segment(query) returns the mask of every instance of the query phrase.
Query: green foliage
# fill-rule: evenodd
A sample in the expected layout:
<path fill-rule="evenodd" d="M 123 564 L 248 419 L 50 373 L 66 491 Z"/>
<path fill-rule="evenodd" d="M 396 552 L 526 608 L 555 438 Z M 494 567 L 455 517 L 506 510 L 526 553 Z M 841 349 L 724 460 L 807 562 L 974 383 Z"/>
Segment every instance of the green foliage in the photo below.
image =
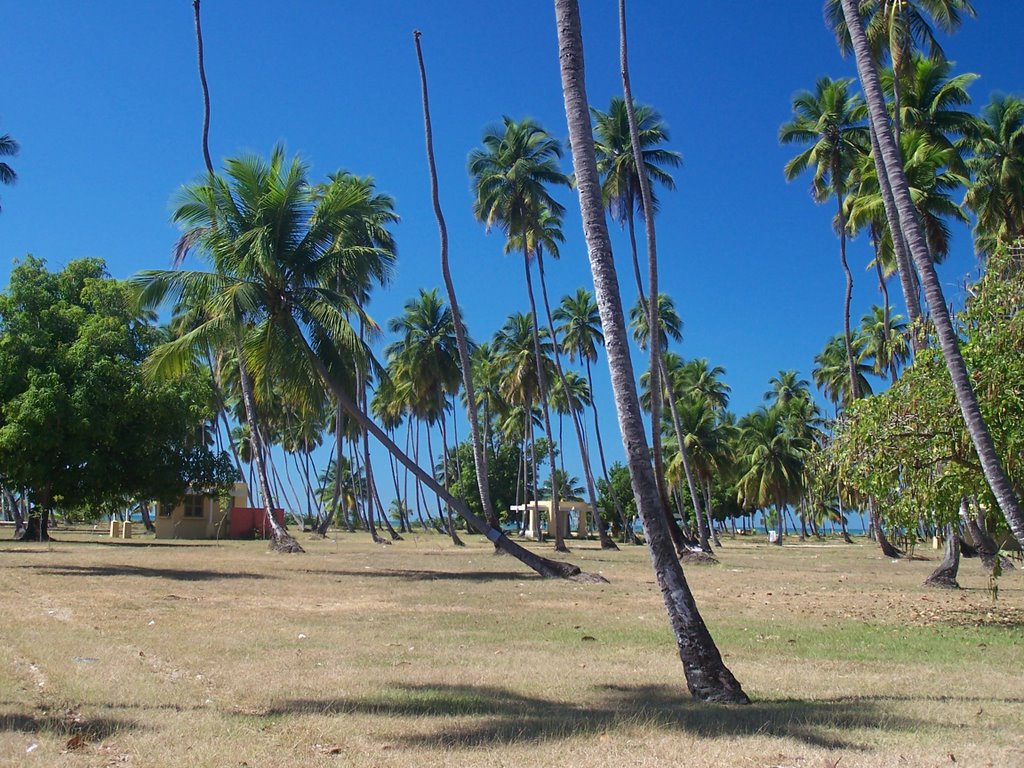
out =
<path fill-rule="evenodd" d="M 189 484 L 219 491 L 237 479 L 227 455 L 214 455 L 200 437 L 202 423 L 212 417 L 209 386 L 196 375 L 156 385 L 143 379 L 141 366 L 150 349 L 159 341 L 159 333 L 134 313 L 131 289 L 124 283 L 110 279 L 100 259 L 72 261 L 61 273 L 49 273 L 43 261 L 29 256 L 13 270 L 8 290 L 0 299 L 0 483 L 28 490 L 33 501 L 44 507 L 83 508 L 94 513 L 126 504 L 130 499 L 157 498 L 170 501 L 180 496 Z"/>
<path fill-rule="evenodd" d="M 628 468 L 619 462 L 615 462 L 609 469 L 609 477 L 616 496 L 623 507 L 627 519 L 632 520 L 637 514 L 637 509 L 633 492 Z M 619 520 L 613 501 L 611 490 L 608 483 L 603 479 L 599 479 L 597 483 L 598 497 L 598 506 L 603 519 L 610 523 L 616 524 Z"/>
<path fill-rule="evenodd" d="M 510 507 L 516 503 L 516 486 L 521 460 L 520 447 L 502 442 L 496 445 L 493 451 L 488 447 L 488 479 L 493 507 L 500 520 L 508 517 Z M 463 442 L 456 447 L 449 460 L 449 487 L 453 495 L 464 500 L 474 513 L 482 516 L 483 512 L 476 476 L 472 446 L 470 442 Z M 461 464 L 461 477 L 458 471 Z"/>
<path fill-rule="evenodd" d="M 961 496 L 977 496 L 991 508 L 995 506 L 961 416 L 941 355 L 935 347 L 922 350 L 901 378 L 887 392 L 859 401 L 850 407 L 818 464 L 827 476 L 832 469 L 843 484 L 861 494 L 877 497 L 883 516 L 896 525 L 916 524 L 919 514 L 939 524 L 956 520 Z M 992 257 L 987 275 L 971 288 L 971 298 L 959 318 L 963 337 L 962 350 L 985 419 L 1005 469 L 1018 495 L 1024 478 L 1024 429 L 1019 418 L 1024 409 L 1024 315 L 1021 311 L 1024 292 L 1024 271 L 1018 257 L 1002 252 Z"/>

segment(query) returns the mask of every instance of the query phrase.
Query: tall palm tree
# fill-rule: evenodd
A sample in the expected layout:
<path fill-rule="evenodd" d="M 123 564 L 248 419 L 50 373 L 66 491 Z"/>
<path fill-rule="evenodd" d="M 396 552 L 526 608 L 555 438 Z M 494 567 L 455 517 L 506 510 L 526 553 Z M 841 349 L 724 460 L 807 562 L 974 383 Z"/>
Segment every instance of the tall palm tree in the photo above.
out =
<path fill-rule="evenodd" d="M 497 223 L 506 234 L 506 252 L 517 250 L 522 253 L 532 321 L 536 363 L 541 365 L 538 316 L 532 283 L 531 259 L 543 244 L 551 245 L 550 227 L 558 222 L 564 209 L 551 195 L 549 186 L 569 186 L 569 179 L 557 166 L 562 154 L 560 143 L 529 118 L 518 123 L 506 116 L 501 127 L 491 127 L 485 133 L 482 146 L 469 154 L 468 166 L 475 188 L 474 214 L 489 229 Z M 542 368 L 538 367 L 537 375 L 539 400 L 544 417 L 551 471 L 555 469 L 555 447 L 547 402 L 548 394 L 547 378 Z M 555 524 L 555 549 L 566 552 L 561 525 Z M 557 517 L 558 501 L 556 496 L 552 501 L 552 509 Z"/>
<path fill-rule="evenodd" d="M 608 112 L 591 107 L 594 124 L 595 149 L 597 153 L 599 174 L 603 177 L 602 190 L 602 201 L 612 217 L 621 227 L 628 227 L 638 293 L 644 295 L 635 234 L 635 213 L 644 214 L 638 169 L 632 147 L 625 99 L 612 96 Z M 639 134 L 644 170 L 648 178 L 670 191 L 675 189 L 674 179 L 666 169 L 679 167 L 682 163 L 682 156 L 679 152 L 667 149 L 662 146 L 669 141 L 669 131 L 660 114 L 649 105 L 634 105 Z M 654 214 L 658 213 L 656 196 L 654 202 Z"/>
<path fill-rule="evenodd" d="M 836 230 L 840 239 L 840 258 L 846 281 L 843 316 L 844 335 L 853 397 L 858 396 L 850 322 L 850 307 L 852 296 L 853 278 L 846 257 L 846 215 L 844 203 L 850 176 L 860 157 L 867 153 L 869 138 L 863 102 L 858 95 L 850 93 L 851 78 L 838 81 L 823 76 L 817 82 L 814 93 L 805 90 L 793 98 L 795 119 L 780 128 L 779 139 L 784 144 L 796 143 L 810 146 L 785 165 L 786 180 L 791 181 L 808 169 L 813 169 L 811 190 L 813 199 L 821 204 L 833 196 L 837 202 Z"/>
<path fill-rule="evenodd" d="M 628 339 L 603 207 L 584 80 L 583 48 L 577 0 L 555 0 L 562 87 L 584 230 L 606 346 L 613 393 L 637 507 L 642 521 L 657 580 L 660 586 L 691 694 L 702 700 L 748 703 L 749 699 L 726 666 L 700 615 L 672 545 L 660 508 L 661 501 L 652 469 L 628 346 Z"/>
<path fill-rule="evenodd" d="M 894 196 L 897 220 L 889 220 L 893 231 L 901 231 L 906 238 L 912 258 L 920 276 L 925 295 L 957 401 L 989 485 L 1017 541 L 1024 547 L 1024 511 L 1000 461 L 983 417 L 960 350 L 959 343 L 934 266 L 929 256 L 925 239 L 918 221 L 896 142 L 889 128 L 880 82 L 868 39 L 864 31 L 856 0 L 841 0 L 844 14 L 856 59 L 858 72 L 870 113 L 870 122 L 880 150 L 875 157 L 879 177 L 888 178 Z"/>
<path fill-rule="evenodd" d="M 962 143 L 971 153 L 968 165 L 974 177 L 964 199 L 964 205 L 973 212 L 976 218 L 975 234 L 976 248 L 980 253 L 991 253 L 997 243 L 1011 243 L 1024 235 L 1024 98 L 996 94 L 982 110 L 981 119 L 973 132 L 964 137 Z"/>
<path fill-rule="evenodd" d="M 707 358 L 695 358 L 684 363 L 673 376 L 673 388 L 678 396 L 691 396 L 704 399 L 714 411 L 719 412 L 728 406 L 731 387 L 722 380 L 726 370 L 721 366 L 711 366 Z"/>
<path fill-rule="evenodd" d="M 806 379 L 799 378 L 799 373 L 794 370 L 780 370 L 777 375 L 769 379 L 770 390 L 764 393 L 763 399 L 773 406 L 777 405 L 786 408 L 793 400 L 810 400 L 809 383 Z"/>
<path fill-rule="evenodd" d="M 597 349 L 604 341 L 601 331 L 599 310 L 590 291 L 580 287 L 574 295 L 565 295 L 552 317 L 559 323 L 556 330 L 561 339 L 561 347 L 572 363 L 578 361 L 585 366 L 587 387 L 593 393 L 593 382 L 592 363 L 597 360 Z M 603 479 L 609 490 L 614 508 L 622 523 L 624 541 L 629 535 L 629 526 L 624 507 L 611 481 L 605 456 L 596 400 L 591 398 L 591 406 L 595 436 Z"/>
<path fill-rule="evenodd" d="M 0 157 L 16 157 L 20 149 L 19 143 L 8 134 L 2 134 L 0 137 Z M 11 185 L 15 183 L 17 179 L 17 174 L 7 162 L 0 161 L 0 183 L 7 185 Z"/>

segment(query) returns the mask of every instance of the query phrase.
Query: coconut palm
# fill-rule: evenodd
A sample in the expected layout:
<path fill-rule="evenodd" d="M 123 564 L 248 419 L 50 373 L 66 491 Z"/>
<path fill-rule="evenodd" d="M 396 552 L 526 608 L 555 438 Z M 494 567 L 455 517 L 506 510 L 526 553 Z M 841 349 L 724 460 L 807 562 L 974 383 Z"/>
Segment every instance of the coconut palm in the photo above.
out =
<path fill-rule="evenodd" d="M 770 390 L 763 394 L 763 399 L 772 406 L 788 407 L 795 400 L 810 400 L 809 383 L 806 379 L 799 378 L 799 373 L 794 370 L 780 370 L 777 375 L 769 379 Z"/>
<path fill-rule="evenodd" d="M 705 399 L 710 407 L 716 412 L 720 412 L 728 406 L 731 387 L 722 380 L 726 370 L 721 366 L 711 366 L 707 358 L 696 358 L 687 361 L 676 371 L 672 374 L 673 388 L 677 396 L 693 396 Z"/>
<path fill-rule="evenodd" d="M 902 315 L 889 316 L 881 306 L 873 306 L 871 311 L 862 317 L 855 343 L 859 353 L 858 360 L 862 363 L 870 362 L 873 374 L 882 378 L 889 377 L 892 384 L 897 381 L 898 371 L 908 361 L 910 350 L 908 328 Z"/>
<path fill-rule="evenodd" d="M 816 385 L 837 408 L 846 408 L 854 401 L 850 380 L 844 342 L 842 334 L 838 334 L 829 340 L 822 352 L 815 356 L 815 367 L 811 373 Z M 872 368 L 862 362 L 856 363 L 857 391 L 862 397 L 872 394 L 872 388 L 866 377 Z"/>
<path fill-rule="evenodd" d="M 976 217 L 975 236 L 976 248 L 979 253 L 989 254 L 998 243 L 1011 243 L 1024 235 L 1024 98 L 996 94 L 982 110 L 981 119 L 973 132 L 964 137 L 962 144 L 972 155 L 967 163 L 974 177 L 964 198 L 964 204 Z"/>
<path fill-rule="evenodd" d="M 797 143 L 809 146 L 785 165 L 786 181 L 791 181 L 808 169 L 813 169 L 811 190 L 813 199 L 820 204 L 833 197 L 837 200 L 836 230 L 840 239 L 840 260 L 846 279 L 843 316 L 844 336 L 853 396 L 858 397 L 850 323 L 850 307 L 852 296 L 853 278 L 846 258 L 846 215 L 844 203 L 851 174 L 859 158 L 866 154 L 869 143 L 868 129 L 864 121 L 866 114 L 861 97 L 850 93 L 851 78 L 837 81 L 823 76 L 817 82 L 814 92 L 802 91 L 793 100 L 794 120 L 780 127 L 779 138 L 783 144 Z"/>
<path fill-rule="evenodd" d="M 536 363 L 540 366 L 541 356 L 538 317 L 531 276 L 531 259 L 544 244 L 550 248 L 555 239 L 551 229 L 556 229 L 564 208 L 551 196 L 548 187 L 561 185 L 569 186 L 569 179 L 557 166 L 562 153 L 560 144 L 531 119 L 516 122 L 506 116 L 501 127 L 488 128 L 483 138 L 483 146 L 470 153 L 468 165 L 475 189 L 474 214 L 489 229 L 497 223 L 506 235 L 506 252 L 522 252 L 533 327 Z M 548 394 L 547 375 L 538 367 L 537 377 L 539 400 L 544 416 L 551 471 L 555 469 L 554 443 L 547 403 Z M 566 551 L 561 525 L 555 525 L 555 549 Z M 557 498 L 553 498 L 553 508 L 557 509 Z"/>
<path fill-rule="evenodd" d="M 919 223 L 902 166 L 898 146 L 889 128 L 880 82 L 868 39 L 864 31 L 856 0 L 840 0 L 856 59 L 858 72 L 870 113 L 872 130 L 880 150 L 874 154 L 879 177 L 889 179 L 895 203 L 895 212 L 889 212 L 891 229 L 903 232 L 922 283 L 927 303 L 958 404 L 987 481 L 1017 541 L 1024 547 L 1024 511 L 1000 461 L 983 417 L 960 350 L 958 338 Z"/>
<path fill-rule="evenodd" d="M 0 137 L 0 157 L 16 157 L 20 149 L 19 143 L 8 134 L 2 134 Z M 0 183 L 7 185 L 11 185 L 15 183 L 17 179 L 17 174 L 7 162 L 0 161 Z"/>
<path fill-rule="evenodd" d="M 787 428 L 786 409 L 780 406 L 761 408 L 739 421 L 739 441 L 744 450 L 745 470 L 738 483 L 738 499 L 743 506 L 761 509 L 774 505 L 777 515 L 777 545 L 782 543 L 783 524 L 786 507 L 799 497 L 805 456 L 810 444 Z"/>
<path fill-rule="evenodd" d="M 738 682 L 726 667 L 701 617 L 673 548 L 661 511 L 659 492 L 653 473 L 628 348 L 628 339 L 603 207 L 584 81 L 582 38 L 577 0 L 556 0 L 555 5 L 562 87 L 584 230 L 606 345 L 613 392 L 638 511 L 642 521 L 657 580 L 659 584 L 691 694 L 703 700 L 745 703 L 750 702 Z"/>
<path fill-rule="evenodd" d="M 678 343 L 682 339 L 682 331 L 683 323 L 675 307 L 673 299 L 667 293 L 659 293 L 658 300 L 658 313 L 661 329 L 659 336 L 661 350 L 666 350 L 669 338 Z M 630 325 L 634 338 L 641 350 L 646 350 L 650 343 L 649 318 L 644 299 L 639 299 L 629 311 Z"/>
<path fill-rule="evenodd" d="M 592 363 L 597 360 L 597 348 L 603 345 L 603 336 L 601 332 L 599 311 L 590 291 L 580 287 L 574 295 L 565 295 L 552 317 L 559 323 L 556 330 L 561 339 L 561 347 L 573 362 L 579 361 L 585 366 L 587 387 L 593 392 L 593 382 Z M 592 398 L 591 403 L 594 431 L 603 480 L 609 490 L 613 506 L 622 523 L 624 541 L 629 537 L 629 526 L 624 507 L 611 481 L 604 451 L 596 401 Z"/>

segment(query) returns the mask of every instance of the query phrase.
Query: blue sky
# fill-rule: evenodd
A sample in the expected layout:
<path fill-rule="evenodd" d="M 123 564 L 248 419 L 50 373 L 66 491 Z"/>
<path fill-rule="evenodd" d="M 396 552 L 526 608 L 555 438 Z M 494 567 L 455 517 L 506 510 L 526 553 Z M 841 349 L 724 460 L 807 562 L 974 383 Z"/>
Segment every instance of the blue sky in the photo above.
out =
<path fill-rule="evenodd" d="M 527 308 L 520 258 L 504 256 L 501 233 L 487 234 L 473 218 L 466 158 L 487 125 L 507 116 L 534 118 L 559 138 L 567 134 L 561 97 L 553 7 L 550 0 L 345 3 L 313 0 L 282 5 L 265 0 L 203 0 L 203 24 L 213 111 L 210 144 L 215 163 L 246 150 L 266 155 L 279 140 L 310 162 L 316 181 L 341 168 L 375 177 L 379 189 L 397 198 L 400 270 L 393 287 L 374 296 L 370 311 L 383 325 L 419 287 L 439 286 L 438 239 L 430 203 L 412 29 L 420 29 L 429 78 L 442 203 L 450 232 L 453 270 L 471 334 L 488 338 L 511 312 Z M 658 108 L 671 129 L 671 147 L 684 153 L 675 193 L 662 193 L 658 230 L 662 288 L 673 296 L 684 321 L 684 339 L 677 352 L 725 366 L 737 413 L 756 408 L 772 374 L 793 367 L 809 379 L 814 355 L 841 326 L 843 280 L 831 223 L 833 208 L 811 202 L 806 178 L 787 185 L 781 168 L 797 149 L 777 145 L 778 126 L 790 117 L 792 96 L 822 75 L 853 76 L 853 63 L 842 60 L 822 20 L 820 0 L 683 2 L 649 0 L 630 7 L 631 71 L 635 99 Z M 0 110 L 0 131 L 19 139 L 18 184 L 0 189 L 0 285 L 6 285 L 13 261 L 31 252 L 56 269 L 76 257 L 102 256 L 116 278 L 167 265 L 177 232 L 169 223 L 170 197 L 202 170 L 200 133 L 202 114 L 189 0 L 77 2 L 38 0 L 6 6 L 0 68 L 5 74 Z M 982 75 L 970 90 L 979 108 L 993 91 L 1024 91 L 1024 65 L 1018 52 L 1024 9 L 1018 2 L 978 2 L 979 17 L 943 43 L 957 69 Z M 620 91 L 616 3 L 582 2 L 589 97 L 601 109 Z M 566 240 L 559 263 L 547 265 L 552 300 L 591 282 L 575 196 L 564 191 Z M 879 299 L 866 240 L 851 243 L 855 320 Z M 956 229 L 952 256 L 939 272 L 950 300 L 956 301 L 962 279 L 977 269 L 967 229 Z M 605 370 L 595 388 L 609 435 L 615 426 Z M 628 255 L 626 238 L 613 226 L 614 247 L 624 269 Z M 623 281 L 624 300 L 631 304 L 636 293 Z"/>

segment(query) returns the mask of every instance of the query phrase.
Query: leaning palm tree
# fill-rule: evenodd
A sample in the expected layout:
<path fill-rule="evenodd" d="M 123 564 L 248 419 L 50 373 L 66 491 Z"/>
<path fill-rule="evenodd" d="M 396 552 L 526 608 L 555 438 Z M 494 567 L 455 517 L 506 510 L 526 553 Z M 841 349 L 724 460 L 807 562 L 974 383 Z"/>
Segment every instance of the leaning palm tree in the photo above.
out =
<path fill-rule="evenodd" d="M 474 180 L 475 199 L 474 214 L 489 229 L 497 223 L 506 235 L 506 252 L 522 252 L 532 321 L 536 363 L 540 366 L 541 357 L 538 316 L 532 281 L 531 261 L 540 246 L 552 243 L 550 227 L 557 224 L 565 208 L 551 196 L 550 186 L 569 186 L 569 179 L 557 165 L 562 153 L 560 143 L 530 119 L 517 122 L 506 116 L 501 127 L 493 126 L 484 133 L 483 147 L 471 152 L 468 162 L 469 171 Z M 537 373 L 539 400 L 544 417 L 551 471 L 555 469 L 555 449 L 548 405 L 548 378 L 539 366 Z M 566 551 L 561 524 L 555 525 L 555 550 Z M 552 500 L 552 509 L 557 519 L 558 502 L 557 495 Z"/>
<path fill-rule="evenodd" d="M 853 281 L 846 254 L 847 225 L 844 201 L 848 190 L 848 182 L 859 158 L 867 153 L 869 142 L 868 130 L 864 120 L 866 114 L 861 97 L 850 93 L 851 78 L 837 81 L 824 77 L 818 80 L 814 92 L 802 91 L 793 100 L 794 120 L 780 127 L 779 140 L 784 144 L 796 143 L 809 146 L 785 165 L 786 181 L 791 181 L 808 169 L 813 169 L 811 190 L 813 199 L 820 204 L 835 196 L 837 203 L 836 229 L 840 239 L 840 258 L 846 281 L 843 316 L 844 337 L 853 396 L 858 397 L 850 322 L 850 309 Z"/>
<path fill-rule="evenodd" d="M 8 134 L 2 134 L 0 137 L 0 157 L 13 157 L 17 155 L 20 149 L 19 143 Z M 0 161 L 0 183 L 7 185 L 15 184 L 17 178 L 17 174 L 8 163 Z"/>
<path fill-rule="evenodd" d="M 628 347 L 628 338 L 603 207 L 585 87 L 582 38 L 577 0 L 555 0 L 562 88 L 585 237 L 605 339 L 615 404 L 636 502 L 657 577 L 691 694 L 701 700 L 749 703 L 749 699 L 725 664 L 700 615 L 672 545 L 660 507 L 661 501 L 653 472 Z"/>
<path fill-rule="evenodd" d="M 895 203 L 895 212 L 888 211 L 891 229 L 905 236 L 915 265 L 918 270 L 941 350 L 951 378 L 953 389 L 967 429 L 979 458 L 986 479 L 1017 541 L 1024 547 L 1024 514 L 1018 497 L 1003 468 L 979 406 L 959 345 L 959 341 L 916 213 L 897 145 L 890 128 L 877 70 L 868 39 L 864 31 L 856 0 L 840 0 L 855 55 L 858 72 L 870 113 L 870 121 L 880 152 L 874 153 L 878 176 L 889 180 Z"/>

